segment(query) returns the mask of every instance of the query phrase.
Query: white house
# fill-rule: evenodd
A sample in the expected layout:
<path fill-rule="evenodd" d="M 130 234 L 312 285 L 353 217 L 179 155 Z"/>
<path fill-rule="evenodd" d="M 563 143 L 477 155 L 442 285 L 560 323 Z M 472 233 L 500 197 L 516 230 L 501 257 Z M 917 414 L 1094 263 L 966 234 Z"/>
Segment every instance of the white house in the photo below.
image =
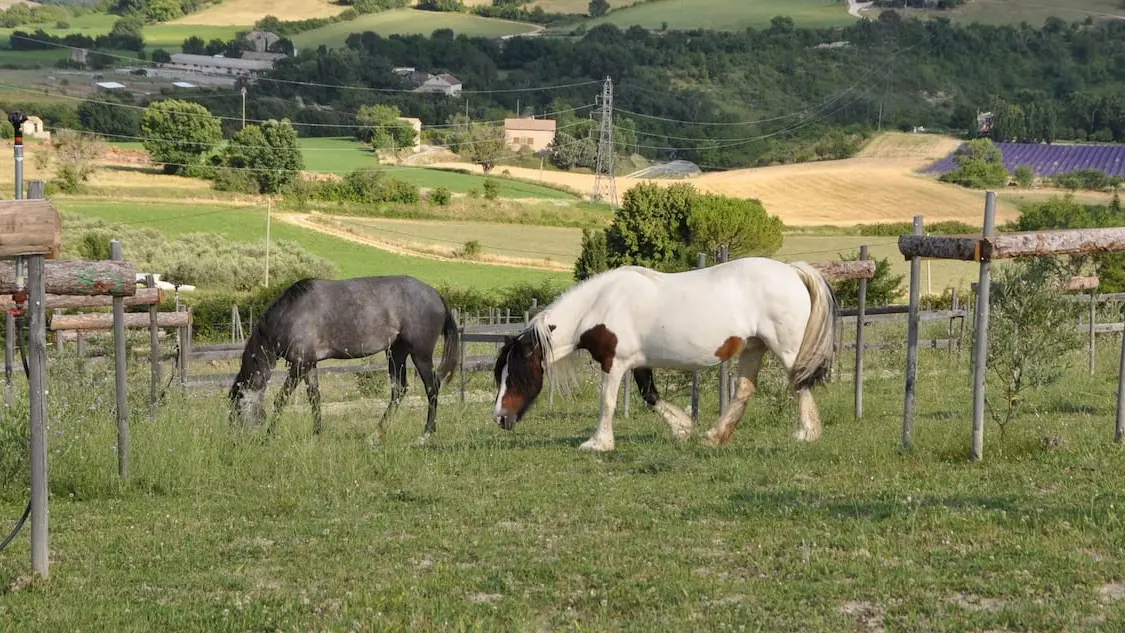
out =
<path fill-rule="evenodd" d="M 449 96 L 460 96 L 462 89 L 462 82 L 453 75 L 446 73 L 442 73 L 431 77 L 414 90 L 415 92 L 438 93 L 443 93 Z"/>
<path fill-rule="evenodd" d="M 169 68 L 189 70 L 197 72 L 219 74 L 246 76 L 269 70 L 274 66 L 273 60 L 234 58 L 219 56 L 198 55 L 181 53 L 171 54 L 171 61 L 163 65 Z"/>

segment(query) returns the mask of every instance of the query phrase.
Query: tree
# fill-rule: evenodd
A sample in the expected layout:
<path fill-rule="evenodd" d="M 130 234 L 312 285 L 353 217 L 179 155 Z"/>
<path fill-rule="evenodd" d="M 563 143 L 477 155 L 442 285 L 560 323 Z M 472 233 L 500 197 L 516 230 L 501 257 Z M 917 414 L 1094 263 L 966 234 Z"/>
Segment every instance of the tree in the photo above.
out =
<path fill-rule="evenodd" d="M 356 133 L 359 139 L 371 145 L 373 149 L 399 149 L 411 147 L 415 144 L 417 135 L 413 126 L 408 122 L 401 119 L 398 107 L 391 105 L 371 105 L 361 107 L 357 113 L 357 120 L 360 125 Z"/>
<path fill-rule="evenodd" d="M 980 138 L 970 141 L 954 158 L 959 167 L 941 176 L 940 180 L 967 187 L 976 188 L 1003 187 L 1007 182 L 1009 174 L 1003 163 L 1002 150 L 994 145 L 990 139 Z"/>
<path fill-rule="evenodd" d="M 606 231 L 607 264 L 610 268 L 625 265 L 641 265 L 669 272 L 685 270 L 691 267 L 687 247 L 690 241 L 689 217 L 698 194 L 691 184 L 679 183 L 666 187 L 647 182 L 637 185 L 625 192 L 621 207 L 615 212 L 612 224 Z"/>
<path fill-rule="evenodd" d="M 587 136 L 579 139 L 566 132 L 559 131 L 548 146 L 551 163 L 560 169 L 568 170 L 577 167 L 586 167 L 593 168 L 596 164 L 597 146 L 593 138 Z"/>
<path fill-rule="evenodd" d="M 504 140 L 503 130 L 499 126 L 479 123 L 471 123 L 462 130 L 458 131 L 458 138 L 454 151 L 467 160 L 476 164 L 480 164 L 486 174 L 491 172 L 497 160 L 502 157 L 507 149 Z"/>
<path fill-rule="evenodd" d="M 606 231 L 602 229 L 596 229 L 582 228 L 581 253 L 575 262 L 574 275 L 575 280 L 580 282 L 608 269 L 607 258 Z"/>
<path fill-rule="evenodd" d="M 163 163 L 165 174 L 183 174 L 191 167 L 198 164 L 203 156 L 211 151 L 222 138 L 220 121 L 200 104 L 179 100 L 170 99 L 155 102 L 148 106 L 142 115 L 141 126 L 144 146 L 153 161 Z"/>
<path fill-rule="evenodd" d="M 96 135 L 64 129 L 53 134 L 51 146 L 56 167 L 56 181 L 62 191 L 69 193 L 79 192 L 88 179 L 96 170 L 95 161 L 104 154 L 105 146 L 103 140 Z"/>
<path fill-rule="evenodd" d="M 151 58 L 153 62 L 158 63 L 171 63 L 171 56 L 165 49 L 159 48 L 153 51 Z"/>
<path fill-rule="evenodd" d="M 270 120 L 260 125 L 249 125 L 238 133 L 223 150 L 223 165 L 229 169 L 242 170 L 255 182 L 259 193 L 276 193 L 296 178 L 304 166 L 296 132 L 287 118 L 280 121 Z"/>
<path fill-rule="evenodd" d="M 722 248 L 726 247 L 730 258 L 749 256 L 771 256 L 781 247 L 783 239 L 782 233 L 783 223 L 777 216 L 768 215 L 760 201 L 755 199 L 744 199 L 715 195 L 702 195 L 697 198 L 692 207 L 688 220 L 691 244 L 697 251 L 706 253 L 713 261 L 717 261 Z"/>
<path fill-rule="evenodd" d="M 873 278 L 868 280 L 865 298 L 868 306 L 888 305 L 893 303 L 901 297 L 904 291 L 903 284 L 905 275 L 892 275 L 888 258 L 875 259 L 875 273 Z M 835 281 L 831 285 L 840 305 L 844 307 L 858 307 L 859 285 L 859 280 L 853 279 Z M 860 259 L 857 253 L 840 254 L 841 261 L 854 261 Z"/>
<path fill-rule="evenodd" d="M 1081 336 L 1070 324 L 1076 323 L 1083 305 L 1065 300 L 1064 288 L 1069 276 L 1053 258 L 1043 257 L 1014 261 L 1000 268 L 992 281 L 990 302 L 987 391 L 986 403 L 991 414 L 1003 433 L 1009 423 L 1017 417 L 1025 390 L 1035 390 L 1057 382 L 1069 364 L 1068 354 L 1082 346 Z"/>
<path fill-rule="evenodd" d="M 611 7 L 608 0 L 591 0 L 588 6 L 588 12 L 589 16 L 595 18 L 604 16 L 609 12 Z"/>
<path fill-rule="evenodd" d="M 113 137 L 132 137 L 141 136 L 140 122 L 141 118 L 141 111 L 131 107 L 133 103 L 132 96 L 128 93 L 111 93 L 106 95 L 100 101 L 87 101 L 80 104 L 77 109 L 79 119 L 86 130 Z"/>
<path fill-rule="evenodd" d="M 200 37 L 194 35 L 185 39 L 181 45 L 181 49 L 184 54 L 202 55 L 207 54 L 206 47 L 206 42 Z"/>

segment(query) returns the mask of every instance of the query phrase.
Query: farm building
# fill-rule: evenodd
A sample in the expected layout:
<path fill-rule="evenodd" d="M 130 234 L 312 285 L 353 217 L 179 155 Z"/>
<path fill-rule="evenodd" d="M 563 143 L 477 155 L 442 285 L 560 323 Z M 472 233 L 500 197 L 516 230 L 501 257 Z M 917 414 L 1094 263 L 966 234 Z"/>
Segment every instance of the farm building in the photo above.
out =
<path fill-rule="evenodd" d="M 198 55 L 181 53 L 171 54 L 171 62 L 164 65 L 169 68 L 189 70 L 197 72 L 247 76 L 271 69 L 274 63 L 270 60 L 231 58 L 219 56 Z"/>
<path fill-rule="evenodd" d="M 22 127 L 23 135 L 28 138 L 45 139 L 50 138 L 50 133 L 45 130 L 43 120 L 37 116 L 28 116 Z"/>
<path fill-rule="evenodd" d="M 504 120 L 504 134 L 505 144 L 516 150 L 526 147 L 536 152 L 546 148 L 554 139 L 556 131 L 556 121 L 551 119 L 519 118 L 510 118 Z"/>
<path fill-rule="evenodd" d="M 414 92 L 443 93 L 449 96 L 459 96 L 462 90 L 462 82 L 453 75 L 445 73 L 433 75 L 416 88 Z"/>

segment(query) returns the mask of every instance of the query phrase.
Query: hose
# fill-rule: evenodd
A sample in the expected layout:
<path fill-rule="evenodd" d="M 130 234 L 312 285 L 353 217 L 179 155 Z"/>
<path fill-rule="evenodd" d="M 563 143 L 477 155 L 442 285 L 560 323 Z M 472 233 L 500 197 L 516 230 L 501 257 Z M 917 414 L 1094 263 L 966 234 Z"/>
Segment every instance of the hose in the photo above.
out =
<path fill-rule="evenodd" d="M 30 374 L 29 365 L 27 359 L 25 342 L 22 335 L 23 327 L 23 319 L 22 314 L 15 317 L 16 329 L 16 336 L 18 343 L 21 358 L 26 377 L 30 382 Z M 30 497 L 28 503 L 23 513 L 10 533 L 0 544 L 0 553 L 11 543 L 21 530 L 29 516 L 31 509 Z"/>

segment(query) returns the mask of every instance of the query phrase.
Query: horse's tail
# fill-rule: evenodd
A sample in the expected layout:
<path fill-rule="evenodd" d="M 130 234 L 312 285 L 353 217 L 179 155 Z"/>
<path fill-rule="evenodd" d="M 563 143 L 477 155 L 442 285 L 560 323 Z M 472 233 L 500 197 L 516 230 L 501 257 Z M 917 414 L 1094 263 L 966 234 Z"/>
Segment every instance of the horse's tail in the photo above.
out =
<path fill-rule="evenodd" d="M 461 360 L 460 329 L 453 312 L 443 298 L 442 302 L 445 310 L 443 329 L 444 342 L 442 359 L 437 371 L 438 380 L 444 382 L 456 370 Z"/>
<path fill-rule="evenodd" d="M 800 347 L 790 376 L 791 384 L 795 390 L 807 389 L 822 383 L 826 382 L 835 354 L 835 324 L 837 313 L 837 304 L 832 289 L 827 280 L 821 273 L 806 262 L 794 262 L 790 264 L 795 270 L 808 290 L 811 301 L 810 315 Z"/>

